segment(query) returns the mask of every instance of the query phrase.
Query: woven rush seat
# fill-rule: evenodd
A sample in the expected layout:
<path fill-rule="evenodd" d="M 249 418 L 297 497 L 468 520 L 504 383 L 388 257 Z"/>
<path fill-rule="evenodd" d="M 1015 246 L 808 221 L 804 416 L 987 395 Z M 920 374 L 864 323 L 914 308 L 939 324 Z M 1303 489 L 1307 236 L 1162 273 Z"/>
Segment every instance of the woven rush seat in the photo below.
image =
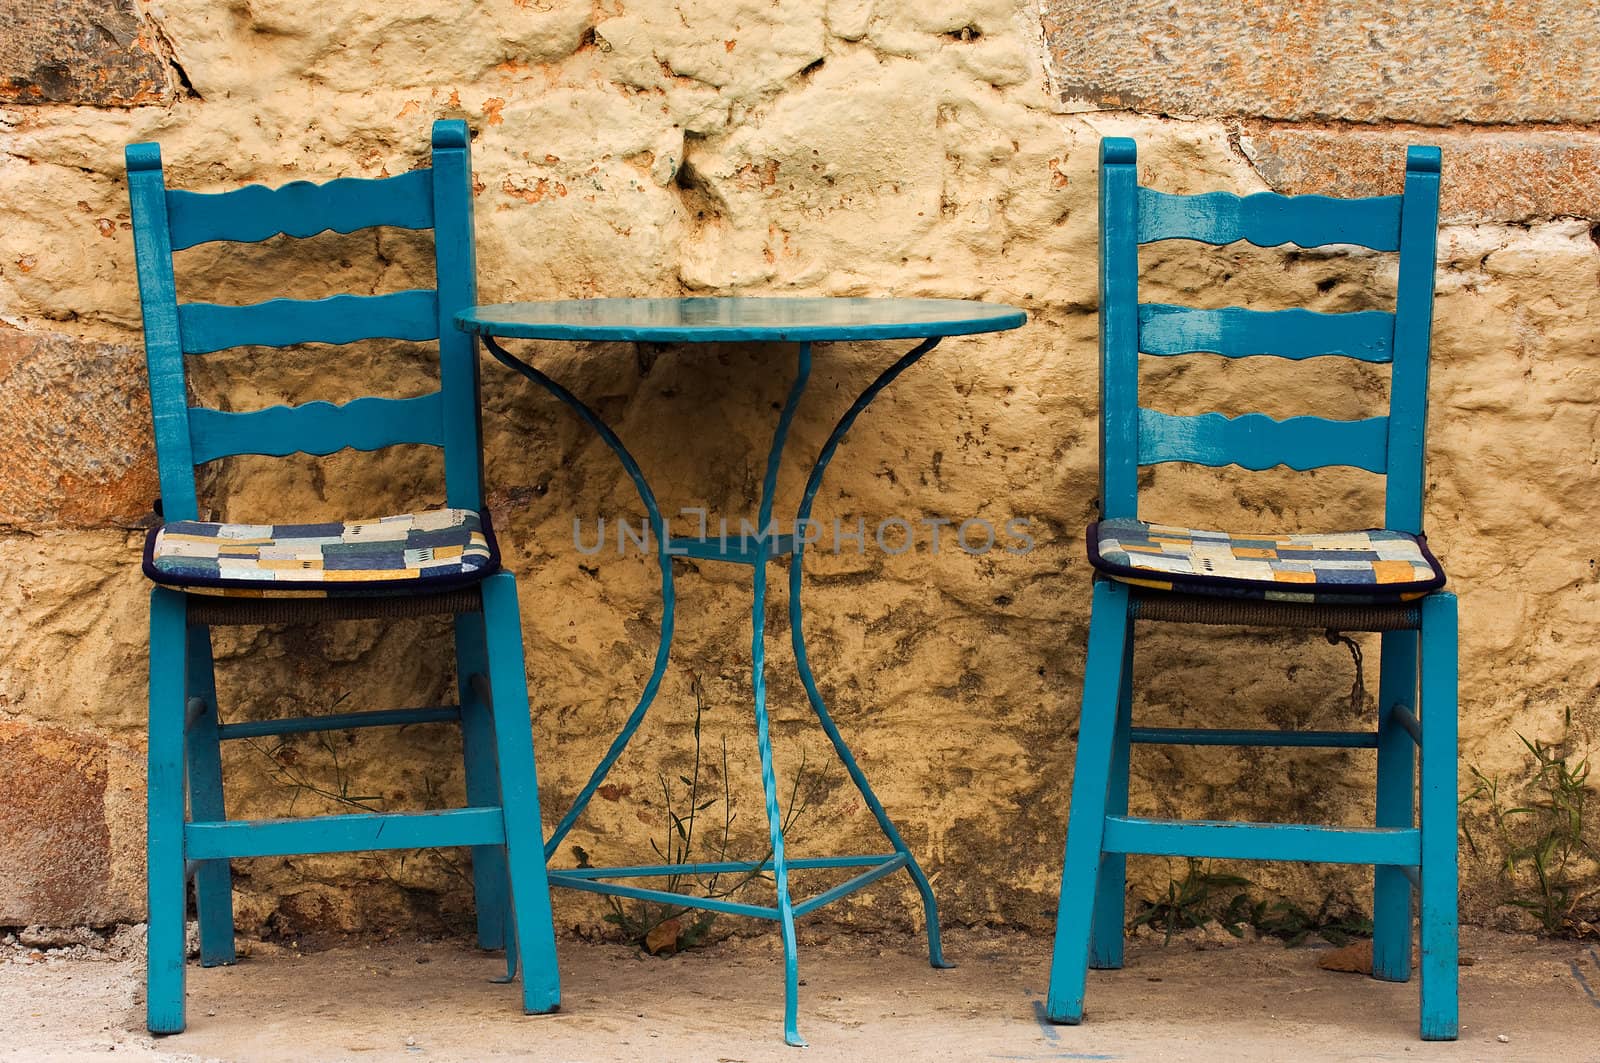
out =
<path fill-rule="evenodd" d="M 464 509 L 439 509 L 360 520 L 306 524 L 240 524 L 177 520 L 151 530 L 146 540 L 143 570 L 155 583 L 194 594 L 257 597 L 325 597 L 415 593 L 473 585 L 500 568 L 499 554 L 486 514 Z"/>
<path fill-rule="evenodd" d="M 1346 532 L 1275 535 L 1242 535 L 1157 524 L 1130 519 L 1108 519 L 1090 526 L 1087 533 L 1089 560 L 1096 569 L 1115 580 L 1137 586 L 1194 594 L 1284 602 L 1366 604 L 1412 600 L 1444 585 L 1446 575 L 1421 536 L 1381 529 Z"/>

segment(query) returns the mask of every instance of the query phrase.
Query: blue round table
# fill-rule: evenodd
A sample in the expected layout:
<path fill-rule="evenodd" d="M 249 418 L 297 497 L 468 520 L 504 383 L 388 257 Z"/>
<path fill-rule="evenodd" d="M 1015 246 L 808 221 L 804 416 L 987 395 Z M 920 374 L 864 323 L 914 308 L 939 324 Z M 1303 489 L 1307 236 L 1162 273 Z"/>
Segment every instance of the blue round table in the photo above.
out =
<path fill-rule="evenodd" d="M 931 965 L 944 968 L 937 910 L 928 879 L 886 814 L 831 717 L 812 674 L 803 633 L 801 606 L 805 534 L 777 534 L 771 520 L 782 450 L 811 369 L 811 343 L 914 339 L 922 341 L 887 367 L 839 419 L 810 472 L 792 527 L 806 529 L 825 470 L 852 424 L 878 393 L 946 337 L 1009 330 L 1025 324 L 1026 314 L 1012 306 L 951 299 L 750 297 L 568 300 L 479 306 L 457 315 L 457 327 L 481 337 L 494 358 L 546 389 L 594 429 L 619 458 L 647 510 L 661 575 L 664 617 L 653 669 L 633 713 L 546 844 L 546 860 L 552 857 L 642 722 L 655 697 L 669 659 L 675 612 L 671 558 L 677 556 L 747 565 L 753 569 L 752 642 L 753 701 L 772 854 L 764 863 L 686 864 L 554 870 L 549 873 L 550 885 L 776 920 L 781 928 L 786 970 L 785 1040 L 803 1046 L 796 1027 L 798 972 L 794 920 L 900 869 L 908 871 L 924 901 Z M 585 341 L 628 341 L 673 343 L 766 342 L 798 344 L 797 371 L 769 448 L 755 537 L 670 538 L 654 495 L 639 466 L 615 433 L 584 403 L 544 373 L 504 350 L 497 338 Z M 769 732 L 765 671 L 766 563 L 783 555 L 791 555 L 789 613 L 793 648 L 801 680 L 820 725 L 893 849 L 889 854 L 786 859 Z M 719 872 L 772 871 L 778 900 L 774 907 L 716 898 L 703 898 L 605 881 Z M 796 903 L 789 892 L 790 869 L 863 868 L 840 885 Z"/>

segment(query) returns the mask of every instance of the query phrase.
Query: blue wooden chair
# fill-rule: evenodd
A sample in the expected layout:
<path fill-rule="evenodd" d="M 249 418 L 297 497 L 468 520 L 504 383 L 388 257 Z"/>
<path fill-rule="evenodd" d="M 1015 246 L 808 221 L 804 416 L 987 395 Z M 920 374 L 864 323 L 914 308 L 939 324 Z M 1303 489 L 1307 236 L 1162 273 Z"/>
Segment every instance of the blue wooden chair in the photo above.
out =
<path fill-rule="evenodd" d="M 508 980 L 515 976 L 519 942 L 526 956 L 522 1003 L 529 1014 L 554 1010 L 560 998 L 514 576 L 503 570 L 483 503 L 477 353 L 473 339 L 452 326 L 455 313 L 475 303 L 475 269 L 468 131 L 461 121 L 440 121 L 433 128 L 432 166 L 385 179 L 349 179 L 206 194 L 166 189 L 157 144 L 131 144 L 126 153 L 164 522 L 148 536 L 143 567 L 152 580 L 148 794 L 148 1029 L 160 1034 L 184 1029 L 185 883 L 195 880 L 203 965 L 234 962 L 230 860 L 260 856 L 445 846 L 472 846 L 480 945 L 507 948 Z M 459 705 L 223 724 L 216 701 L 210 631 L 214 625 L 452 614 L 459 680 Z M 469 808 L 436 811 L 337 815 L 288 820 L 228 821 L 224 808 L 220 748 L 224 740 L 314 731 L 442 722 L 462 727 Z M 443 448 L 446 508 L 371 520 L 312 524 L 226 524 L 199 520 L 194 466 L 228 456 L 373 450 L 399 443 Z M 378 226 L 433 231 L 437 284 L 421 290 L 239 305 L 178 302 L 172 252 L 215 240 L 245 243 Z M 440 389 L 413 399 L 366 397 L 338 406 L 322 402 L 239 413 L 188 405 L 184 359 L 232 347 L 352 342 L 373 337 L 438 342 Z"/>
<path fill-rule="evenodd" d="M 1075 769 L 1047 1011 L 1052 1021 L 1077 1024 L 1082 1018 L 1087 967 L 1121 967 L 1126 853 L 1374 865 L 1374 976 L 1404 982 L 1411 967 L 1411 887 L 1420 893 L 1421 1036 L 1434 1041 L 1457 1037 L 1456 603 L 1422 537 L 1423 461 L 1440 160 L 1437 148 L 1409 148 L 1403 195 L 1358 199 L 1227 194 L 1173 195 L 1138 186 L 1134 142 L 1109 138 L 1101 144 L 1101 520 L 1089 529 L 1089 554 L 1096 571 Z M 1135 620 L 1382 631 L 1378 721 L 1375 731 L 1200 730 L 1132 726 L 1132 664 Z M 1371 748 L 1377 751 L 1376 826 L 1367 828 L 1153 819 L 1128 815 L 1129 747 L 1144 744 Z M 1200 310 L 1138 301 L 1138 246 L 1167 239 L 1277 246 L 1359 245 L 1399 255 L 1396 309 L 1332 315 L 1303 310 Z M 1383 529 L 1315 535 L 1235 535 L 1138 521 L 1138 468 L 1173 461 L 1244 468 L 1353 466 L 1386 476 Z M 1391 365 L 1390 414 L 1352 422 L 1301 416 L 1277 421 L 1261 414 L 1174 416 L 1138 405 L 1138 357 L 1193 353 L 1297 359 L 1329 355 Z M 1420 749 L 1420 773 L 1413 824 L 1414 770 Z"/>

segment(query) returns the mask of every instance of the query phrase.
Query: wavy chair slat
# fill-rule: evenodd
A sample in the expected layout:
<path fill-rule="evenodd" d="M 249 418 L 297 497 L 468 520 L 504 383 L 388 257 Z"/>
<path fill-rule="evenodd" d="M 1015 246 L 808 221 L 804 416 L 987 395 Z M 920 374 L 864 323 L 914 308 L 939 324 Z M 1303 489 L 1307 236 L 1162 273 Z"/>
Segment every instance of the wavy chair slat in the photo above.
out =
<path fill-rule="evenodd" d="M 435 291 L 418 289 L 375 295 L 343 294 L 317 300 L 279 299 L 244 305 L 185 303 L 178 306 L 181 344 L 185 354 L 204 354 L 233 347 L 254 346 L 280 347 L 309 342 L 340 344 L 377 338 L 423 341 L 438 339 L 438 299 Z"/>
<path fill-rule="evenodd" d="M 296 406 L 276 406 L 248 412 L 231 412 L 202 407 L 190 408 L 190 433 L 194 462 L 199 463 L 239 454 L 282 456 L 295 453 L 324 455 L 348 448 L 367 452 L 398 444 L 444 445 L 442 394 L 438 391 L 407 399 L 366 397 L 341 405 L 318 401 Z"/>
<path fill-rule="evenodd" d="M 344 178 L 321 184 L 301 180 L 275 189 L 258 184 L 222 193 L 199 193 L 182 190 L 165 191 L 172 250 L 176 251 L 213 241 L 259 242 L 280 234 L 301 238 L 327 231 L 346 233 L 379 226 L 418 230 L 434 227 L 432 170 L 422 169 L 382 179 Z"/>
<path fill-rule="evenodd" d="M 1282 465 L 1298 470 L 1347 465 L 1376 473 L 1385 472 L 1387 457 L 1388 417 L 1343 421 L 1306 416 L 1278 420 L 1257 412 L 1230 418 L 1224 414 L 1174 415 L 1141 407 L 1138 412 L 1138 459 L 1140 466 L 1168 462 L 1187 462 L 1215 467 L 1233 465 L 1256 471 Z"/>
<path fill-rule="evenodd" d="M 1289 243 L 1302 247 L 1351 244 L 1389 253 L 1399 249 L 1402 196 L 1340 199 L 1314 195 L 1288 196 L 1267 192 L 1243 196 L 1221 191 L 1194 195 L 1178 195 L 1138 187 L 1137 243 L 1174 239 L 1188 239 L 1216 245 L 1243 240 L 1265 248 Z"/>
<path fill-rule="evenodd" d="M 1394 313 L 1374 310 L 1345 313 L 1325 313 L 1302 309 L 1260 311 L 1237 307 L 1202 309 L 1164 304 L 1144 303 L 1139 306 L 1139 350 L 1145 354 L 1163 356 L 1208 352 L 1228 357 L 1273 356 L 1294 360 L 1333 355 L 1372 363 L 1387 363 L 1393 360 Z"/>

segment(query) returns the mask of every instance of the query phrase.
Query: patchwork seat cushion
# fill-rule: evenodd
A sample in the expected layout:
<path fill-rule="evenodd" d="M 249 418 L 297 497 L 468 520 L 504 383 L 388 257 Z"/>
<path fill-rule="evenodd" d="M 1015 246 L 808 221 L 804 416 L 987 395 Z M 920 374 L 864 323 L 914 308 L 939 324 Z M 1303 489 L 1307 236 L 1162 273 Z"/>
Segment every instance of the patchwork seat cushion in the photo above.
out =
<path fill-rule="evenodd" d="M 1091 564 L 1109 577 L 1129 584 L 1187 593 L 1298 602 L 1376 603 L 1417 598 L 1444 585 L 1446 576 L 1421 536 L 1381 529 L 1313 534 L 1275 535 L 1241 535 L 1156 524 L 1130 519 L 1111 519 L 1088 527 L 1088 551 Z"/>
<path fill-rule="evenodd" d="M 157 584 L 193 593 L 262 597 L 269 596 L 313 597 L 409 593 L 441 591 L 474 583 L 496 572 L 501 562 L 487 514 L 463 509 L 440 509 L 363 520 L 309 524 L 236 524 L 177 520 L 151 530 L 146 542 L 143 565 L 146 575 Z"/>

